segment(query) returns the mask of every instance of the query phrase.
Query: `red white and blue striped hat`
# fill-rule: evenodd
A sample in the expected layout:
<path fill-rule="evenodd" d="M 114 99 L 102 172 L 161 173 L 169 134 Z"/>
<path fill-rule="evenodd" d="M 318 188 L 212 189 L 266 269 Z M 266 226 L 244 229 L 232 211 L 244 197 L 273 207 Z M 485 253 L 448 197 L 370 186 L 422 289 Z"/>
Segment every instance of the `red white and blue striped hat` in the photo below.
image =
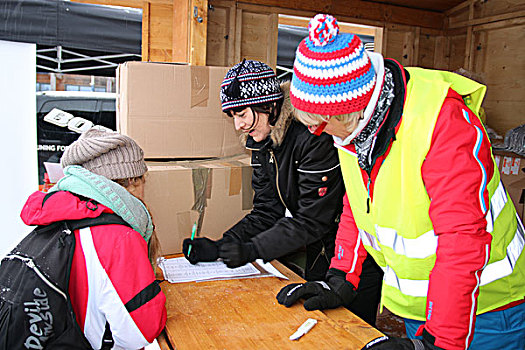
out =
<path fill-rule="evenodd" d="M 367 105 L 373 92 L 376 81 L 376 74 L 362 42 L 358 36 L 353 34 L 339 33 L 339 27 L 337 21 L 332 15 L 319 14 L 310 20 L 309 27 L 309 36 L 302 40 L 297 49 L 294 64 L 294 72 L 290 92 L 290 99 L 294 107 L 300 110 L 316 114 L 332 116 L 346 114 L 364 109 Z"/>

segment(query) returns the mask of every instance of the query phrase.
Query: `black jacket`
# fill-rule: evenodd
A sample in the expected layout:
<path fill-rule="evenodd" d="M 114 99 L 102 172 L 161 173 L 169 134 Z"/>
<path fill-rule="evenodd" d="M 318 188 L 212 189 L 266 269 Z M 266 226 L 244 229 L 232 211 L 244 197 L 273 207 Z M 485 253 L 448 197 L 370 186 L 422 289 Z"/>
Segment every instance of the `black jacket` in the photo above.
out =
<path fill-rule="evenodd" d="M 267 139 L 258 143 L 248 136 L 245 146 L 252 151 L 252 164 L 253 168 L 252 185 L 254 192 L 253 210 L 223 235 L 242 240 L 254 242 L 261 258 L 267 261 L 287 255 L 306 247 L 307 258 L 305 273 L 307 279 L 323 279 L 334 252 L 334 243 L 345 190 L 340 170 L 338 155 L 331 136 L 324 134 L 316 137 L 302 124 L 294 119 L 291 110 L 287 86 L 282 86 L 285 97 L 280 117 Z"/>

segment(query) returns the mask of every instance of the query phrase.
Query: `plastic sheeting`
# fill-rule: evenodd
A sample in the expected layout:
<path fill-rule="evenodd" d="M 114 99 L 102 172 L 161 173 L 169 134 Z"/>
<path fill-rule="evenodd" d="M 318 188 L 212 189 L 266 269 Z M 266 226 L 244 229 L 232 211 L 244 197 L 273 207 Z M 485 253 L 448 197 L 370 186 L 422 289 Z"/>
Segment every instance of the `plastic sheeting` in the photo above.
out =
<path fill-rule="evenodd" d="M 128 53 L 141 54 L 142 11 L 137 9 L 105 6 L 70 2 L 61 0 L 5 0 L 0 2 L 0 39 L 11 41 L 33 43 L 50 46 L 60 46 L 78 49 L 120 53 Z"/>

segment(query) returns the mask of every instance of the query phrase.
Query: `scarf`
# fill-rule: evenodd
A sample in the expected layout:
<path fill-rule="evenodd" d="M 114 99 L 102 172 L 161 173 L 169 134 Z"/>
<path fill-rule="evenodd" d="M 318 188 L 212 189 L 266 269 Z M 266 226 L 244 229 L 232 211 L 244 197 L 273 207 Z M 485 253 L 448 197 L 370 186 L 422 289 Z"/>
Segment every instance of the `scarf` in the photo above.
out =
<path fill-rule="evenodd" d="M 128 192 L 125 188 L 103 176 L 97 175 L 78 165 L 73 165 L 65 168 L 64 171 L 65 176 L 56 183 L 48 192 L 63 190 L 92 199 L 99 203 L 106 206 L 112 210 L 125 221 L 148 242 L 153 232 L 153 226 L 151 217 L 145 205 L 137 198 Z"/>
<path fill-rule="evenodd" d="M 377 133 L 385 118 L 394 97 L 394 85 L 393 74 L 389 69 L 385 67 L 385 74 L 383 86 L 376 106 L 368 124 L 363 129 L 356 137 L 353 141 L 355 145 L 358 158 L 359 165 L 362 169 L 367 170 L 372 166 L 372 154 L 375 144 Z"/>

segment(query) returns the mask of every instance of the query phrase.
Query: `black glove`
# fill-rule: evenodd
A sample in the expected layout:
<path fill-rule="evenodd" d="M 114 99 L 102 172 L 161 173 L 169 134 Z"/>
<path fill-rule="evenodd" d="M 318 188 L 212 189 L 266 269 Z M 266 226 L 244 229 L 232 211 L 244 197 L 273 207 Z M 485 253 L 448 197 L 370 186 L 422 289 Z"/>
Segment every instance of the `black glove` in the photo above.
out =
<path fill-rule="evenodd" d="M 316 281 L 299 284 L 291 284 L 281 289 L 277 296 L 279 304 L 289 307 L 301 298 L 305 299 L 304 308 L 309 311 L 316 310 L 332 309 L 341 306 L 349 305 L 356 296 L 355 287 L 345 279 L 345 273 L 340 270 L 332 268 L 327 272 L 326 281 Z"/>
<path fill-rule="evenodd" d="M 219 243 L 208 238 L 203 237 L 201 238 L 196 238 L 192 240 L 188 238 L 183 240 L 183 252 L 185 257 L 191 264 L 195 264 L 199 262 L 209 262 L 214 261 L 218 259 L 218 251 Z M 192 247 L 189 255 L 188 252 L 190 244 Z"/>
<path fill-rule="evenodd" d="M 366 344 L 361 350 L 366 350 L 370 349 L 375 350 L 438 350 L 442 348 L 433 345 L 433 338 L 429 333 L 424 331 L 423 340 L 417 339 L 410 339 L 394 337 L 383 336 L 375 339 Z M 430 335 L 430 339 L 428 336 Z"/>
<path fill-rule="evenodd" d="M 252 242 L 243 243 L 238 241 L 225 241 L 219 248 L 219 257 L 223 259 L 224 263 L 230 268 L 234 268 L 242 266 L 257 259 L 259 254 L 255 246 Z"/>

